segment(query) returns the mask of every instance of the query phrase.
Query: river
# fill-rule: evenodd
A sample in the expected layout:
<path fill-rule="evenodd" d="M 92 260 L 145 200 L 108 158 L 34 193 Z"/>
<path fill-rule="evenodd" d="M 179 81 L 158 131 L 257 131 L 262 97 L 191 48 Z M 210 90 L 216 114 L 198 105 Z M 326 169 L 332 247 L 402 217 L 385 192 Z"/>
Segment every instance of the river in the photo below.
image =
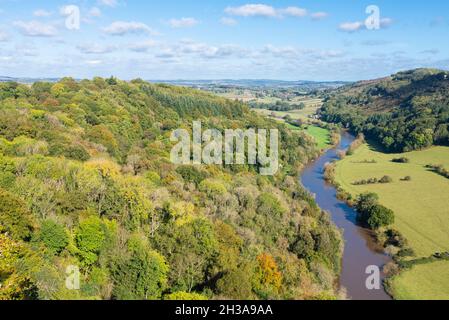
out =
<path fill-rule="evenodd" d="M 348 133 L 343 132 L 341 142 L 339 146 L 333 149 L 329 150 L 317 160 L 306 167 L 302 174 L 301 179 L 302 183 L 307 190 L 316 195 L 316 201 L 320 208 L 330 213 L 333 221 L 343 231 L 345 244 L 345 248 L 342 263 L 342 272 L 339 280 L 340 286 L 345 288 L 347 292 L 348 298 L 355 300 L 391 300 L 391 297 L 384 291 L 383 287 L 379 290 L 368 290 L 366 286 L 366 281 L 369 276 L 366 272 L 367 266 L 378 266 L 380 269 L 391 260 L 375 242 L 372 234 L 369 230 L 362 228 L 356 224 L 356 211 L 344 202 L 337 199 L 337 193 L 335 188 L 324 181 L 324 168 L 327 163 L 338 159 L 337 150 L 346 150 L 355 138 Z M 381 274 L 382 280 L 385 276 Z"/>

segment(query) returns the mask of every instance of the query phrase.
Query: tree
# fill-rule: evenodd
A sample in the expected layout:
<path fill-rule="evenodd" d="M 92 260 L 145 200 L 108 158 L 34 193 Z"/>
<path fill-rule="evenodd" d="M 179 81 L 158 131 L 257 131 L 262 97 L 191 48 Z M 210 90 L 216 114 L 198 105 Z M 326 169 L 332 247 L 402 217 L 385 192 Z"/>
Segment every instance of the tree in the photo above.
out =
<path fill-rule="evenodd" d="M 28 253 L 28 249 L 22 244 L 13 240 L 7 236 L 0 233 L 0 300 L 14 300 L 37 299 L 37 289 L 31 281 L 29 277 L 17 271 L 16 266 L 23 257 Z"/>
<path fill-rule="evenodd" d="M 96 217 L 91 217 L 80 223 L 79 227 L 75 234 L 75 239 L 76 245 L 78 249 L 84 264 L 89 266 L 96 262 L 98 258 L 98 254 L 102 248 L 106 237 L 104 229 L 102 223 L 100 219 Z"/>
<path fill-rule="evenodd" d="M 226 271 L 222 277 L 218 280 L 216 286 L 218 293 L 228 299 L 245 300 L 251 299 L 255 296 L 252 291 L 252 281 L 254 277 L 254 271 L 255 269 L 253 264 L 246 263 L 241 265 L 235 265 L 235 268 Z"/>
<path fill-rule="evenodd" d="M 360 223 L 374 230 L 393 224 L 395 219 L 393 211 L 379 204 L 379 198 L 377 194 L 371 193 L 367 193 L 360 195 L 357 201 L 357 205 L 358 219 Z"/>
<path fill-rule="evenodd" d="M 254 279 L 254 286 L 256 291 L 261 297 L 266 298 L 272 297 L 277 295 L 282 284 L 282 274 L 279 272 L 278 267 L 274 259 L 271 255 L 264 253 L 257 257 L 258 266 L 256 268 Z"/>
<path fill-rule="evenodd" d="M 113 292 L 113 296 L 117 299 L 124 300 L 147 300 L 160 299 L 167 285 L 167 279 L 169 268 L 163 256 L 157 252 L 149 249 L 148 245 L 138 238 L 133 238 L 129 240 L 128 246 L 130 253 L 130 258 L 125 259 L 118 264 L 113 270 L 112 276 L 115 284 Z"/>
<path fill-rule="evenodd" d="M 393 224 L 395 220 L 395 216 L 393 211 L 383 206 L 377 204 L 371 212 L 369 218 L 367 222 L 371 229 L 376 230 L 382 227 L 385 227 Z"/>
<path fill-rule="evenodd" d="M 31 213 L 26 208 L 26 204 L 19 198 L 6 190 L 0 189 L 0 232 L 5 232 L 10 233 L 14 240 L 30 240 L 34 227 L 34 221 Z"/>
<path fill-rule="evenodd" d="M 38 239 L 43 242 L 50 251 L 55 254 L 59 254 L 63 250 L 66 248 L 69 242 L 69 238 L 67 233 L 64 227 L 58 224 L 51 220 L 47 220 L 42 223 L 41 229 L 39 234 Z"/>
<path fill-rule="evenodd" d="M 169 294 L 164 296 L 164 300 L 183 301 L 200 301 L 209 300 L 206 296 L 196 293 L 178 292 L 174 292 L 176 293 Z"/>
<path fill-rule="evenodd" d="M 356 208 L 359 213 L 362 214 L 370 211 L 373 207 L 377 205 L 379 201 L 379 197 L 377 194 L 373 193 L 364 193 L 359 196 L 357 200 Z"/>

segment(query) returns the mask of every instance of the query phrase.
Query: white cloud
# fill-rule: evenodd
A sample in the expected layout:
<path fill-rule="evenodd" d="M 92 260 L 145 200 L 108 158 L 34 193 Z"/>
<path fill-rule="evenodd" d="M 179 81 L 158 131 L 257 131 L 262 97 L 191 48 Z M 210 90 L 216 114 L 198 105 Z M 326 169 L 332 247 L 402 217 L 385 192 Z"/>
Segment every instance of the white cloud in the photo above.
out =
<path fill-rule="evenodd" d="M 346 32 L 353 32 L 358 31 L 364 28 L 366 28 L 365 27 L 364 23 L 360 22 L 347 22 L 340 24 L 339 27 L 340 30 Z"/>
<path fill-rule="evenodd" d="M 26 36 L 35 37 L 53 37 L 57 35 L 57 31 L 55 27 L 52 25 L 46 24 L 36 21 L 31 21 L 27 22 L 21 21 L 16 21 L 12 24 L 15 26 Z"/>
<path fill-rule="evenodd" d="M 8 34 L 5 32 L 1 30 L 0 31 L 0 42 L 5 42 L 9 40 L 9 34 Z"/>
<path fill-rule="evenodd" d="M 102 13 L 100 9 L 96 7 L 94 7 L 89 10 L 88 15 L 90 17 L 96 18 L 97 17 L 101 17 Z"/>
<path fill-rule="evenodd" d="M 436 49 L 431 49 L 422 51 L 419 53 L 423 54 L 430 55 L 435 55 L 439 53 L 440 52 L 439 50 L 435 48 Z"/>
<path fill-rule="evenodd" d="M 389 18 L 382 18 L 380 22 L 381 29 L 382 28 L 386 28 L 393 24 L 393 19 Z"/>
<path fill-rule="evenodd" d="M 159 34 L 150 28 L 150 27 L 143 23 L 137 22 L 133 22 L 117 21 L 106 27 L 101 30 L 110 35 L 119 36 L 123 36 L 126 34 L 140 34 L 145 33 L 155 35 Z"/>
<path fill-rule="evenodd" d="M 355 32 L 361 30 L 366 29 L 366 27 L 365 22 L 355 21 L 357 22 L 346 22 L 339 25 L 339 29 L 340 31 L 349 32 Z M 393 19 L 389 18 L 382 18 L 380 21 L 380 28 L 386 28 L 393 24 Z"/>
<path fill-rule="evenodd" d="M 24 43 L 22 44 L 18 44 L 15 46 L 15 50 L 16 54 L 23 56 L 32 57 L 38 56 L 38 52 L 36 47 L 32 44 L 28 43 Z"/>
<path fill-rule="evenodd" d="M 97 65 L 101 64 L 104 62 L 101 60 L 89 60 L 85 61 L 86 64 L 94 66 Z"/>
<path fill-rule="evenodd" d="M 194 18 L 182 18 L 180 19 L 172 19 L 168 21 L 169 25 L 173 28 L 181 28 L 192 27 L 198 24 L 200 22 Z"/>
<path fill-rule="evenodd" d="M 52 14 L 52 12 L 41 9 L 40 9 L 33 11 L 33 15 L 36 17 L 50 17 Z"/>
<path fill-rule="evenodd" d="M 238 24 L 238 23 L 235 19 L 226 17 L 224 17 L 220 19 L 220 23 L 227 26 L 234 26 Z"/>
<path fill-rule="evenodd" d="M 307 10 L 302 8 L 296 7 L 286 7 L 288 8 L 278 10 L 281 15 L 291 16 L 296 17 L 303 17 L 307 15 Z"/>
<path fill-rule="evenodd" d="M 312 19 L 317 20 L 319 20 L 327 18 L 329 16 L 328 13 L 324 12 L 316 12 L 311 14 Z"/>
<path fill-rule="evenodd" d="M 225 13 L 235 16 L 250 17 L 261 16 L 259 17 L 277 18 L 281 18 L 286 16 L 297 17 L 303 17 L 307 15 L 307 10 L 302 8 L 291 6 L 286 8 L 282 8 L 278 9 L 268 5 L 262 4 L 248 4 L 238 7 L 229 7 L 225 9 Z"/>
<path fill-rule="evenodd" d="M 130 50 L 136 52 L 146 52 L 152 48 L 156 47 L 157 43 L 156 41 L 152 40 L 148 40 L 142 42 L 131 44 L 129 47 Z"/>
<path fill-rule="evenodd" d="M 98 1 L 100 5 L 111 7 L 116 7 L 118 4 L 117 0 L 100 0 Z"/>
<path fill-rule="evenodd" d="M 77 46 L 77 47 L 82 53 L 89 54 L 101 54 L 110 53 L 118 49 L 114 46 L 108 45 L 110 46 L 105 46 L 98 44 L 94 43 L 90 43 L 92 44 L 86 44 Z"/>
<path fill-rule="evenodd" d="M 247 17 L 255 16 L 272 17 L 277 17 L 278 15 L 276 9 L 271 6 L 266 5 L 262 4 L 248 4 L 238 7 L 229 7 L 225 9 L 226 13 L 231 15 Z"/>

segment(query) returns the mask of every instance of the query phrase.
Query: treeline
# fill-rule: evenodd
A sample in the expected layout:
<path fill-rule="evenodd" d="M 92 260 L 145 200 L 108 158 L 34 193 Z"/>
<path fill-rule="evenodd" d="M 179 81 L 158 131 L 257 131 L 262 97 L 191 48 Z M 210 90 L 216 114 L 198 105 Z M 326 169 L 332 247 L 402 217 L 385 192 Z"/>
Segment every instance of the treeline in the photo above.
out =
<path fill-rule="evenodd" d="M 263 109 L 273 111 L 284 111 L 301 110 L 305 108 L 306 107 L 304 103 L 301 103 L 295 104 L 284 101 L 277 101 L 272 103 L 250 102 L 249 104 L 252 108 L 259 109 Z"/>
<path fill-rule="evenodd" d="M 375 140 L 388 151 L 395 152 L 406 152 L 426 148 L 435 144 L 440 145 L 449 145 L 449 73 L 444 71 L 424 69 L 418 69 L 410 71 L 399 73 L 388 78 L 374 81 L 358 83 L 344 88 L 328 95 L 320 112 L 322 120 L 335 123 L 339 123 L 357 133 L 364 133 L 367 138 Z"/>
<path fill-rule="evenodd" d="M 36 83 L 31 86 L 9 83 L 0 84 L 0 265 L 0 299 L 335 299 L 337 295 L 334 284 L 340 269 L 342 245 L 340 233 L 298 182 L 296 174 L 300 168 L 318 154 L 311 139 L 301 132 L 290 132 L 285 126 L 258 116 L 243 104 L 190 89 L 150 84 L 141 80 L 126 82 L 113 78 L 76 81 L 66 78 L 57 83 Z M 280 161 L 282 169 L 275 177 L 261 177 L 253 166 L 175 166 L 169 160 L 171 147 L 170 136 L 173 129 L 184 128 L 190 131 L 193 119 L 203 121 L 203 128 L 254 128 L 279 128 L 281 140 Z M 80 269 L 80 290 L 70 290 L 65 284 L 68 270 Z"/>

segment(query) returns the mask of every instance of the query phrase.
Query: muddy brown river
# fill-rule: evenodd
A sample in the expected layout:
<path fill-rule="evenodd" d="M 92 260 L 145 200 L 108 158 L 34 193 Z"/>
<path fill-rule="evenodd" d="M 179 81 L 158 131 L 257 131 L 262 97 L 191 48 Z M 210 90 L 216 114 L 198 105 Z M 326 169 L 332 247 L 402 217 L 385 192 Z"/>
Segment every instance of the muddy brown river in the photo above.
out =
<path fill-rule="evenodd" d="M 345 247 L 342 265 L 342 272 L 339 280 L 340 286 L 345 288 L 347 292 L 348 298 L 355 300 L 392 300 L 382 287 L 378 290 L 371 290 L 367 289 L 366 282 L 370 274 L 366 274 L 367 266 L 378 266 L 381 270 L 384 265 L 391 261 L 390 257 L 383 253 L 382 249 L 377 246 L 369 230 L 359 227 L 356 222 L 356 211 L 344 202 L 337 199 L 337 192 L 335 188 L 324 181 L 324 168 L 327 163 L 332 161 L 338 159 L 337 151 L 347 149 L 355 138 L 348 133 L 344 132 L 339 146 L 328 151 L 304 170 L 301 177 L 301 181 L 305 188 L 315 195 L 317 204 L 324 210 L 330 213 L 333 221 L 343 232 Z M 381 274 L 382 281 L 385 275 Z"/>

